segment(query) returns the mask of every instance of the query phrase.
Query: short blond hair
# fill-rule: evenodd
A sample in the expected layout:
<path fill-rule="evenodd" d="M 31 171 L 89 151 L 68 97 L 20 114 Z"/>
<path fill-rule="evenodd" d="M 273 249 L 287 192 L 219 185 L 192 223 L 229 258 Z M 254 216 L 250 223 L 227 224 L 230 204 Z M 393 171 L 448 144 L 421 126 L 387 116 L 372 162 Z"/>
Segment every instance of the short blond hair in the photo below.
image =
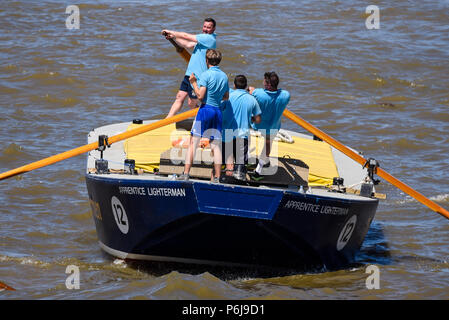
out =
<path fill-rule="evenodd" d="M 222 59 L 222 55 L 220 51 L 218 50 L 212 49 L 208 49 L 206 53 L 206 60 L 210 65 L 215 66 L 219 65 Z"/>

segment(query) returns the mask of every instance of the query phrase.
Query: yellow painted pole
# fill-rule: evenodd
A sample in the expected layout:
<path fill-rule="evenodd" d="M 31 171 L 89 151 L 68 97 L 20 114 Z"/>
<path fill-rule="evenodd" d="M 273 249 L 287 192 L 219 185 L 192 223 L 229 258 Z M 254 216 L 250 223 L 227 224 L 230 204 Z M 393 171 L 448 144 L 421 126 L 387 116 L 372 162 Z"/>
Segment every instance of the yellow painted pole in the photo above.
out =
<path fill-rule="evenodd" d="M 0 180 L 6 179 L 24 173 L 46 166 L 50 165 L 63 160 L 94 150 L 98 148 L 98 141 L 55 155 L 32 163 L 0 174 Z M 140 126 L 134 129 L 109 137 L 108 138 L 108 143 L 112 144 L 158 128 L 195 116 L 199 108 L 196 108 L 171 117 L 164 119 L 145 125 Z"/>
<path fill-rule="evenodd" d="M 290 111 L 286 109 L 283 114 L 286 117 L 321 139 L 329 144 L 363 166 L 367 160 L 355 152 L 345 146 L 322 131 Z M 381 168 L 377 167 L 376 174 L 415 199 L 446 218 L 449 219 L 449 212 L 445 209 L 407 185 L 391 175 Z"/>

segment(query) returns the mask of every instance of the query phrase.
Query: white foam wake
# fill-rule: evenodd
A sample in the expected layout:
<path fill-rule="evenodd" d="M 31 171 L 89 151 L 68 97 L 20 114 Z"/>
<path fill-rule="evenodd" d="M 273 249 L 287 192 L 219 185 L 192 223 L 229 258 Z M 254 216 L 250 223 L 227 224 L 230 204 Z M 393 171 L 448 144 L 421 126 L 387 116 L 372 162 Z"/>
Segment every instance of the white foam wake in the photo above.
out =
<path fill-rule="evenodd" d="M 445 194 L 443 194 L 430 197 L 430 200 L 438 202 L 449 202 L 449 193 Z"/>

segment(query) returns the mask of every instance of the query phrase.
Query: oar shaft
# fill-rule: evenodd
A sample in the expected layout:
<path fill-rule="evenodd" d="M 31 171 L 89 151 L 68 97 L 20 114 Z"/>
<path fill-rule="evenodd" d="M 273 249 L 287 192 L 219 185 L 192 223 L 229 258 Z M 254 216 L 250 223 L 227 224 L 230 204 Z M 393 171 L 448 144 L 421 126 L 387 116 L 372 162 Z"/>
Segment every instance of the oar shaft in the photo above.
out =
<path fill-rule="evenodd" d="M 43 167 L 66 159 L 73 157 L 92 150 L 98 148 L 98 142 L 97 142 L 79 147 L 56 155 L 40 160 L 0 174 L 0 180 L 2 180 L 21 174 Z"/>
<path fill-rule="evenodd" d="M 322 131 L 306 121 L 287 109 L 286 109 L 283 114 L 286 117 L 302 127 L 316 136 L 334 147 L 346 155 L 362 165 L 366 164 L 366 159 L 337 141 Z"/>
<path fill-rule="evenodd" d="M 362 165 L 366 164 L 366 159 L 342 144 L 314 126 L 290 111 L 286 109 L 283 114 L 286 117 L 321 139 Z M 414 198 L 434 211 L 449 219 L 449 212 L 445 209 L 399 180 L 391 175 L 381 168 L 377 168 L 376 173 L 379 176 Z"/>
<path fill-rule="evenodd" d="M 449 219 L 449 211 L 448 211 L 436 203 L 426 197 L 420 193 L 413 189 L 384 170 L 380 168 L 377 168 L 377 175 L 382 178 L 394 185 L 403 191 L 411 196 L 415 199 L 428 207 L 434 211 Z"/>
<path fill-rule="evenodd" d="M 46 166 L 96 149 L 98 148 L 98 142 L 95 142 L 49 157 L 0 174 L 0 180 L 2 180 Z M 108 137 L 108 143 L 112 144 L 122 140 L 127 139 L 146 132 L 195 116 L 198 110 L 197 108 L 196 108 L 174 116 L 141 126 L 135 129 L 123 132 L 123 133 Z"/>
<path fill-rule="evenodd" d="M 174 39 L 170 38 L 168 39 L 170 42 L 176 49 L 176 50 L 184 60 L 188 63 L 189 63 L 191 56 L 191 54 L 184 48 L 177 43 Z"/>

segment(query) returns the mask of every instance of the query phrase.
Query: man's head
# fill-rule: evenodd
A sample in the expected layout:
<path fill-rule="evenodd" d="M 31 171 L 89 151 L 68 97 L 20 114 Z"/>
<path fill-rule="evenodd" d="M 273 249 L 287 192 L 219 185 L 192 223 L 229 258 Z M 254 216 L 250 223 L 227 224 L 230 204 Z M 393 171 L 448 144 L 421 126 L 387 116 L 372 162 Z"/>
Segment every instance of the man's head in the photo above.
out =
<path fill-rule="evenodd" d="M 210 18 L 206 18 L 204 21 L 202 31 L 207 34 L 213 34 L 215 31 L 216 23 L 214 19 Z"/>
<path fill-rule="evenodd" d="M 266 72 L 264 75 L 264 88 L 270 91 L 276 91 L 279 83 L 279 79 L 278 75 L 274 72 Z"/>
<path fill-rule="evenodd" d="M 234 84 L 236 89 L 246 89 L 247 85 L 247 78 L 243 75 L 237 75 L 234 80 Z"/>
<path fill-rule="evenodd" d="M 222 57 L 222 56 L 221 52 L 215 49 L 208 49 L 206 52 L 206 63 L 212 66 L 218 66 L 221 61 Z"/>

